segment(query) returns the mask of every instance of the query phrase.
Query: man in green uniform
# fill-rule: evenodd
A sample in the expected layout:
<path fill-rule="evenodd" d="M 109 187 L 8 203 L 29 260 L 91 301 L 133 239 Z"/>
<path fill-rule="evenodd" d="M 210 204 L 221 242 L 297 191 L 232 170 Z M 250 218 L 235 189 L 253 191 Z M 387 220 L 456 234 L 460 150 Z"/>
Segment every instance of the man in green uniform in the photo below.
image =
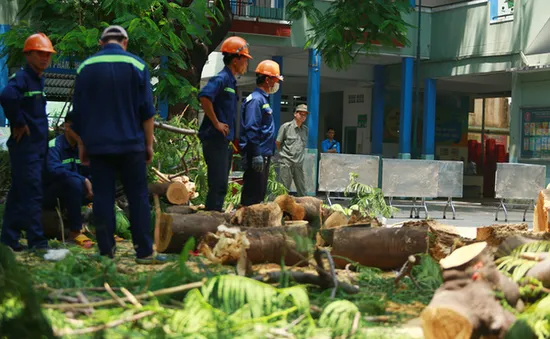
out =
<path fill-rule="evenodd" d="M 302 104 L 297 106 L 294 115 L 295 119 L 280 126 L 276 142 L 280 157 L 280 177 L 283 185 L 289 190 L 293 179 L 297 192 L 297 196 L 305 196 L 306 194 L 303 164 L 305 156 L 305 148 L 307 144 L 308 136 L 308 127 L 304 124 L 309 113 L 306 105 Z"/>

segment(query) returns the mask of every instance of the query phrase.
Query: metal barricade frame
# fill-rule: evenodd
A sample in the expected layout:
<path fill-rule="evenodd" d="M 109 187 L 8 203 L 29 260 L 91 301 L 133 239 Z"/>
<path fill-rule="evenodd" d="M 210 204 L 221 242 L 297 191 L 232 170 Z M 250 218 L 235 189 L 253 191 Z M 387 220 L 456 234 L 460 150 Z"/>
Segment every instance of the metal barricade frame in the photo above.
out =
<path fill-rule="evenodd" d="M 352 154 L 321 153 L 320 156 L 318 182 L 319 186 L 318 191 L 326 193 L 327 202 L 332 205 L 330 193 L 342 193 L 349 182 L 350 173 L 358 173 L 358 182 L 374 187 L 378 187 L 379 175 L 380 157 L 371 155 Z M 347 199 L 345 198 L 339 197 L 339 199 Z"/>
<path fill-rule="evenodd" d="M 508 210 L 506 206 L 506 200 L 526 200 L 527 204 L 515 204 L 513 205 L 525 206 L 523 217 L 524 222 L 526 218 L 527 209 L 534 207 L 539 191 L 545 188 L 546 178 L 546 166 L 541 165 L 518 163 L 497 163 L 495 179 L 495 198 L 500 199 L 495 215 L 495 221 L 498 221 L 498 214 L 501 208 L 505 216 L 505 222 L 508 222 Z"/>

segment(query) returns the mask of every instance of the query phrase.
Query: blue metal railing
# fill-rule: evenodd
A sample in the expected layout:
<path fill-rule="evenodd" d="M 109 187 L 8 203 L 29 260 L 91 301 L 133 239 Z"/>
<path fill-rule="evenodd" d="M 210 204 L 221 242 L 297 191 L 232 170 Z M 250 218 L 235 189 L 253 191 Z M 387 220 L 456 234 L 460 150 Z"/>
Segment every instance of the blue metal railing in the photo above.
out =
<path fill-rule="evenodd" d="M 284 4 L 284 0 L 230 0 L 230 4 L 234 15 L 244 17 L 259 18 L 277 20 L 283 20 L 285 12 Z"/>

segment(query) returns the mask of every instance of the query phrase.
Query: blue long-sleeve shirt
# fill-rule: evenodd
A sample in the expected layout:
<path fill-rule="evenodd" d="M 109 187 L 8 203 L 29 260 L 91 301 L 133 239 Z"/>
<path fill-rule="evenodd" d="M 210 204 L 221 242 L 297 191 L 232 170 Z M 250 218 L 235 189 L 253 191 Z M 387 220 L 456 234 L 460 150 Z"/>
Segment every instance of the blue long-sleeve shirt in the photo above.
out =
<path fill-rule="evenodd" d="M 84 61 L 78 69 L 74 92 L 72 129 L 80 136 L 89 154 L 118 154 L 132 152 L 145 151 L 145 137 L 142 123 L 157 114 L 154 106 L 149 72 L 145 63 L 140 58 L 126 51 L 117 44 L 106 44 L 102 50 Z"/>
<path fill-rule="evenodd" d="M 229 133 L 225 138 L 230 141 L 234 141 L 235 133 L 238 94 L 237 93 L 237 83 L 235 78 L 231 71 L 228 67 L 224 67 L 216 76 L 212 77 L 199 93 L 198 98 L 204 97 L 207 98 L 212 102 L 214 111 L 219 122 L 227 124 L 229 128 Z M 201 140 L 224 140 L 223 134 L 215 128 L 209 118 L 205 116 L 200 126 L 198 135 Z"/>
<path fill-rule="evenodd" d="M 240 136 L 239 141 L 239 145 L 243 153 L 253 156 L 261 155 L 264 156 L 273 156 L 275 145 L 275 127 L 272 115 L 272 110 L 269 103 L 269 95 L 257 87 L 252 93 L 243 100 L 242 108 Z"/>
<path fill-rule="evenodd" d="M 322 152 L 324 153 L 328 152 L 328 150 L 332 149 L 336 149 L 336 153 L 341 153 L 340 150 L 340 143 L 334 140 L 332 141 L 328 140 L 330 139 L 326 139 L 321 142 Z"/>
<path fill-rule="evenodd" d="M 47 149 L 48 131 L 48 122 L 46 112 L 46 100 L 44 92 L 44 78 L 39 76 L 31 67 L 27 67 L 19 71 L 9 79 L 7 86 L 3 89 L 0 95 L 0 102 L 13 132 L 13 127 L 21 127 L 27 125 L 29 129 L 30 135 L 23 135 L 18 144 L 11 135 L 7 144 L 11 151 L 17 151 L 25 154 L 44 155 Z"/>
<path fill-rule="evenodd" d="M 48 145 L 49 146 L 48 150 L 46 166 L 46 185 L 49 185 L 57 181 L 63 180 L 69 177 L 77 177 L 83 184 L 86 178 L 90 179 L 89 171 L 87 167 L 82 166 L 79 157 L 79 152 L 77 144 L 73 148 L 63 134 L 51 140 Z"/>

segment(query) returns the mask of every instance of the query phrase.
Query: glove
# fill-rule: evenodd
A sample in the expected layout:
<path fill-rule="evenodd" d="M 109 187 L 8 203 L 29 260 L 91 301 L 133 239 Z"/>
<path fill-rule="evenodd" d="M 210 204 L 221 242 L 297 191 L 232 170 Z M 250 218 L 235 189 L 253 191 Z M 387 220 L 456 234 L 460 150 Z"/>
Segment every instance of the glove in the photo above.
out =
<path fill-rule="evenodd" d="M 252 159 L 252 167 L 254 171 L 258 172 L 262 172 L 263 170 L 264 160 L 262 156 L 260 155 L 256 156 L 255 155 Z"/>

